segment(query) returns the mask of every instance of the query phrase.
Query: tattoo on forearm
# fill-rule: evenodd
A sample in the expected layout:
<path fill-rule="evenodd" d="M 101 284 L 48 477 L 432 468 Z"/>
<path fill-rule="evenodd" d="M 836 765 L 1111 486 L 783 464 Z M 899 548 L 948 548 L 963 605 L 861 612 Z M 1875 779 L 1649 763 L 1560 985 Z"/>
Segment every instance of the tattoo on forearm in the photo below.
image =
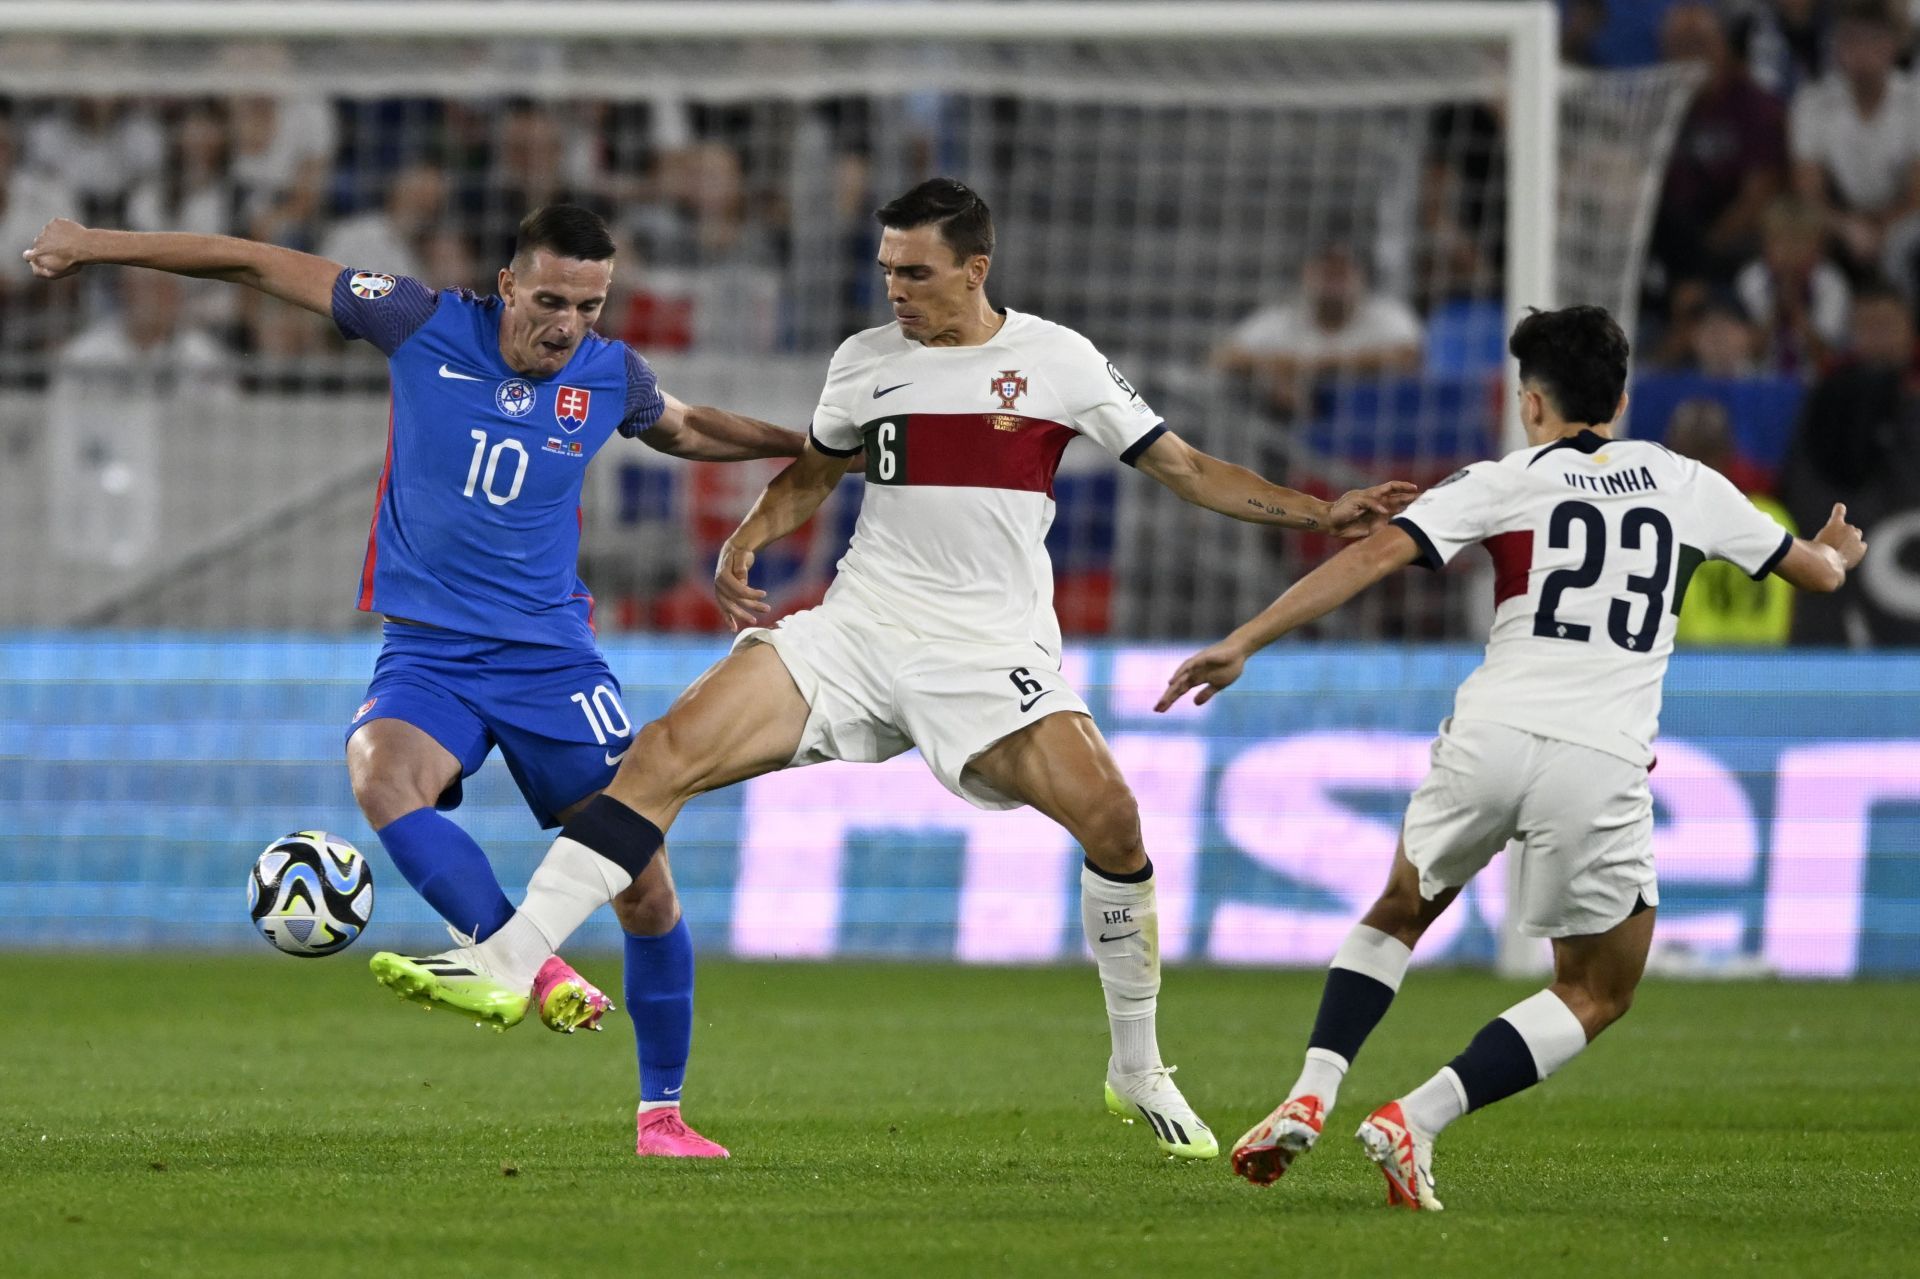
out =
<path fill-rule="evenodd" d="M 1247 504 L 1262 513 L 1280 520 L 1296 520 L 1300 529 L 1313 530 L 1319 527 L 1318 520 L 1310 516 L 1298 516 L 1290 514 L 1284 507 L 1255 498 L 1249 498 Z"/>

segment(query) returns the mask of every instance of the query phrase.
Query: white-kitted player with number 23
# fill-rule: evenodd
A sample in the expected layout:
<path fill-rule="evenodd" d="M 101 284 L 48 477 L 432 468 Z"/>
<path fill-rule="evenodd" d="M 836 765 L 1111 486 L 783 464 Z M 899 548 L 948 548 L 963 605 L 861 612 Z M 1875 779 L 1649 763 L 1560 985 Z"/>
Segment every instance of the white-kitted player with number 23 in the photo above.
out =
<path fill-rule="evenodd" d="M 1431 771 L 1411 799 L 1388 886 L 1335 954 L 1301 1075 L 1283 1103 L 1235 1145 L 1234 1169 L 1253 1183 L 1269 1184 L 1316 1141 L 1345 1071 L 1392 1001 L 1420 935 L 1509 840 L 1520 840 L 1519 892 L 1509 904 L 1525 934 L 1553 939 L 1554 982 L 1483 1028 L 1462 1053 L 1421 1087 L 1373 1111 L 1356 1135 L 1387 1178 L 1389 1204 L 1438 1210 L 1430 1167 L 1434 1137 L 1455 1118 L 1542 1081 L 1627 1010 L 1646 963 L 1658 897 L 1651 848 L 1653 806 L 1647 779 L 1674 627 L 1690 574 L 1705 558 L 1728 560 L 1759 579 L 1772 571 L 1804 591 L 1835 591 L 1866 548 L 1841 506 L 1811 541 L 1791 536 L 1715 471 L 1649 442 L 1612 438 L 1611 425 L 1624 408 L 1629 345 L 1616 322 L 1597 306 L 1533 313 L 1512 334 L 1528 448 L 1465 468 L 1420 496 L 1392 525 L 1327 561 L 1225 640 L 1189 658 L 1171 678 L 1160 711 L 1196 687 L 1202 704 L 1236 680 L 1250 655 L 1411 562 L 1438 569 L 1468 545 L 1484 544 L 1493 558 L 1496 611 L 1484 662 L 1464 683 L 1433 747 Z"/>

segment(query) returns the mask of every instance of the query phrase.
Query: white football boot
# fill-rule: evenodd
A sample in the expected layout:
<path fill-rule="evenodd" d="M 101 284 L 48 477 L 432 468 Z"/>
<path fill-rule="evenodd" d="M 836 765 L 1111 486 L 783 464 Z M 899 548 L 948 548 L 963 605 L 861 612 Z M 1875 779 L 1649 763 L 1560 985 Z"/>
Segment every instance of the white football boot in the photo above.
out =
<path fill-rule="evenodd" d="M 1208 1159 L 1216 1157 L 1220 1149 L 1216 1137 L 1190 1106 L 1170 1077 L 1176 1068 L 1165 1066 L 1129 1074 L 1114 1072 L 1110 1065 L 1105 1087 L 1106 1109 L 1131 1124 L 1137 1118 L 1147 1121 L 1159 1146 L 1171 1156 L 1187 1159 Z"/>

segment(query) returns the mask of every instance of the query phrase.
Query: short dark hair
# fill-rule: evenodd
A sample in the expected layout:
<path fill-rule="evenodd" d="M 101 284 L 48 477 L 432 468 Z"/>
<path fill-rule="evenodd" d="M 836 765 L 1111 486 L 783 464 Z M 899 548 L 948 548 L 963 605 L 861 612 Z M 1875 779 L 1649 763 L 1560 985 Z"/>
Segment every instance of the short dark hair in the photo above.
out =
<path fill-rule="evenodd" d="M 615 255 L 615 243 L 603 218 L 591 210 L 577 205 L 555 204 L 535 209 L 524 217 L 519 225 L 513 256 L 513 261 L 522 262 L 536 250 L 545 249 L 556 256 L 591 261 L 611 260 Z"/>
<path fill-rule="evenodd" d="M 994 248 L 994 230 L 990 210 L 977 193 L 956 179 L 941 177 L 927 180 L 875 211 L 875 218 L 884 228 L 909 229 L 930 224 L 938 224 L 943 240 L 961 262 L 975 256 L 991 256 Z"/>
<path fill-rule="evenodd" d="M 1534 382 L 1562 417 L 1570 423 L 1603 424 L 1614 419 L 1627 379 L 1630 346 L 1620 327 L 1603 307 L 1584 305 L 1549 311 L 1534 310 L 1516 326 L 1509 343 L 1509 352 L 1517 359 L 1522 382 Z"/>

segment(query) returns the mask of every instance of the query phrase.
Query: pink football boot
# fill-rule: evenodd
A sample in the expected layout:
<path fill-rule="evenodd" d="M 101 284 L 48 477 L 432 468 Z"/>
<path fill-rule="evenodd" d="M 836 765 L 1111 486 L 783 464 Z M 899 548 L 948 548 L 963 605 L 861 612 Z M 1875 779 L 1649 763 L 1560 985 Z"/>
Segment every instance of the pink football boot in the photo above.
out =
<path fill-rule="evenodd" d="M 693 1131 L 683 1122 L 678 1105 L 639 1111 L 637 1118 L 636 1155 L 644 1156 L 707 1158 L 729 1158 L 728 1150 Z"/>
<path fill-rule="evenodd" d="M 557 954 L 547 959 L 535 977 L 532 994 L 541 1021 L 551 1029 L 570 1034 L 581 1027 L 598 1032 L 602 1016 L 614 1008 L 607 996 L 583 977 Z"/>

